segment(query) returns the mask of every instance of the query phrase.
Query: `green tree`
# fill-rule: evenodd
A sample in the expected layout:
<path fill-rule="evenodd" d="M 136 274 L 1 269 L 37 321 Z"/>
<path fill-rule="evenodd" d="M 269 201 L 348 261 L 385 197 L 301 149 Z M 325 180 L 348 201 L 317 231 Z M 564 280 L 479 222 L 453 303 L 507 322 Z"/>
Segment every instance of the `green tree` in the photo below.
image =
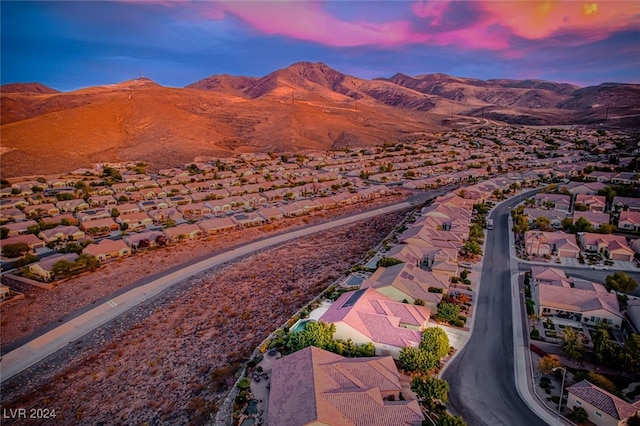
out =
<path fill-rule="evenodd" d="M 624 347 L 622 354 L 623 356 L 623 365 L 627 368 L 632 372 L 640 372 L 640 335 L 634 333 L 629 336 L 626 341 Z"/>
<path fill-rule="evenodd" d="M 566 327 L 564 330 L 564 335 L 563 337 L 562 348 L 565 353 L 569 358 L 574 360 L 578 360 L 582 358 L 582 354 L 584 350 L 584 346 L 580 337 L 573 329 L 572 327 Z"/>
<path fill-rule="evenodd" d="M 611 275 L 608 275 L 605 280 L 605 286 L 608 291 L 615 290 L 613 291 L 627 293 L 635 290 L 637 286 L 637 282 L 632 278 L 625 273 L 620 271 L 618 271 Z"/>
<path fill-rule="evenodd" d="M 451 323 L 457 319 L 460 311 L 460 307 L 454 303 L 441 302 L 438 306 L 437 315 L 436 313 L 436 318 L 441 321 L 445 321 Z"/>
<path fill-rule="evenodd" d="M 469 229 L 469 238 L 478 241 L 482 241 L 484 238 L 484 232 L 483 228 L 479 225 L 477 224 L 473 224 Z"/>
<path fill-rule="evenodd" d="M 573 409 L 572 413 L 569 414 L 569 419 L 578 424 L 580 424 L 585 423 L 588 419 L 588 414 L 586 410 L 582 407 L 575 406 Z"/>
<path fill-rule="evenodd" d="M 61 259 L 55 263 L 52 267 L 52 272 L 55 277 L 59 275 L 63 276 L 67 278 L 71 276 L 72 268 L 73 267 L 72 263 L 64 259 Z"/>
<path fill-rule="evenodd" d="M 80 267 L 89 271 L 93 271 L 99 268 L 100 262 L 95 256 L 85 253 L 79 255 L 77 259 L 74 262 L 75 266 Z"/>
<path fill-rule="evenodd" d="M 438 360 L 448 354 L 450 349 L 450 344 L 448 336 L 444 330 L 440 327 L 429 327 L 423 332 L 420 345 L 420 349 L 424 350 L 435 355 Z"/>
<path fill-rule="evenodd" d="M 403 263 L 401 260 L 391 257 L 382 257 L 382 258 L 378 260 L 377 265 L 379 267 L 387 267 Z"/>
<path fill-rule="evenodd" d="M 540 217 L 536 218 L 535 223 L 536 227 L 542 231 L 551 231 L 553 230 L 550 223 L 550 219 L 546 217 Z"/>
<path fill-rule="evenodd" d="M 615 230 L 615 226 L 610 224 L 603 224 L 599 227 L 598 232 L 598 233 L 605 234 L 611 234 Z"/>
<path fill-rule="evenodd" d="M 419 376 L 414 377 L 411 381 L 410 386 L 411 386 L 411 390 L 415 392 L 419 399 L 423 400 L 430 408 L 434 402 L 440 402 L 444 404 L 448 402 L 448 393 L 450 389 L 447 381 L 438 378 L 434 376 Z"/>
<path fill-rule="evenodd" d="M 438 358 L 433 354 L 411 346 L 401 348 L 400 352 L 399 359 L 403 369 L 409 371 L 427 372 L 433 369 L 438 364 Z"/>
<path fill-rule="evenodd" d="M 311 321 L 306 323 L 305 328 L 298 332 L 294 332 L 290 333 L 286 344 L 289 349 L 294 352 L 309 346 L 315 346 L 321 348 L 331 347 L 333 335 L 336 329 L 334 324 L 330 324 L 320 321 Z"/>
<path fill-rule="evenodd" d="M 458 416 L 452 416 L 446 412 L 443 412 L 439 417 L 436 423 L 436 426 L 467 426 L 466 422 L 464 421 L 462 417 Z"/>
<path fill-rule="evenodd" d="M 564 218 L 563 220 L 562 218 L 561 224 L 562 228 L 566 231 L 572 231 L 573 229 L 573 222 L 572 218 Z"/>
<path fill-rule="evenodd" d="M 471 240 L 467 240 L 469 241 L 466 241 L 462 248 L 462 251 L 468 255 L 482 255 L 482 249 L 480 245 L 477 241 Z"/>
<path fill-rule="evenodd" d="M 35 255 L 31 253 L 27 253 L 25 256 L 19 259 L 15 262 L 15 266 L 19 268 L 38 261 L 38 257 Z"/>
<path fill-rule="evenodd" d="M 593 232 L 593 226 L 588 220 L 583 217 L 580 217 L 573 225 L 573 229 L 572 227 L 573 232 Z"/>
<path fill-rule="evenodd" d="M 575 203 L 574 208 L 575 211 L 588 211 L 589 209 L 590 208 L 586 205 L 581 203 Z"/>
<path fill-rule="evenodd" d="M 599 362 L 603 362 L 610 364 L 615 361 L 616 353 L 615 346 L 611 341 L 610 328 L 602 322 L 592 334 L 593 348 L 593 352 Z"/>
<path fill-rule="evenodd" d="M 28 245 L 24 243 L 16 243 L 14 244 L 6 244 L 1 247 L 1 251 L 3 255 L 9 258 L 14 258 L 20 256 L 25 253 L 29 251 L 30 249 Z"/>

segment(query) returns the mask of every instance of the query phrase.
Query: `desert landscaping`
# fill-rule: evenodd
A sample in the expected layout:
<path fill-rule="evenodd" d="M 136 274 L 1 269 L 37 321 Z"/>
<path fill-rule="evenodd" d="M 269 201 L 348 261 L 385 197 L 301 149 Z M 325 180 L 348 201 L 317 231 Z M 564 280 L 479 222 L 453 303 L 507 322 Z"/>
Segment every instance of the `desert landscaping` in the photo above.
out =
<path fill-rule="evenodd" d="M 200 423 L 216 410 L 216 402 L 233 379 L 233 373 L 259 343 L 306 303 L 340 276 L 385 236 L 402 217 L 402 213 L 394 213 L 322 233 L 249 256 L 231 264 L 211 270 L 193 278 L 129 312 L 125 317 L 97 330 L 74 344 L 71 349 L 55 355 L 4 386 L 3 407 L 48 407 L 57 411 L 56 424 L 76 424 L 80 421 L 139 424 L 154 418 L 159 424 Z M 171 249 L 153 251 L 117 262 L 96 272 L 75 278 L 48 292 L 40 289 L 28 291 L 26 301 L 2 306 L 2 315 L 26 320 L 3 323 L 3 346 L 9 346 L 88 303 L 131 285 L 145 276 L 262 236 L 273 229 L 261 227 L 229 233 L 214 239 L 182 244 Z M 289 228 L 304 225 L 303 218 L 277 224 Z M 319 222 L 325 217 L 319 215 L 305 218 L 309 222 Z M 349 214 L 344 208 L 335 214 Z"/>

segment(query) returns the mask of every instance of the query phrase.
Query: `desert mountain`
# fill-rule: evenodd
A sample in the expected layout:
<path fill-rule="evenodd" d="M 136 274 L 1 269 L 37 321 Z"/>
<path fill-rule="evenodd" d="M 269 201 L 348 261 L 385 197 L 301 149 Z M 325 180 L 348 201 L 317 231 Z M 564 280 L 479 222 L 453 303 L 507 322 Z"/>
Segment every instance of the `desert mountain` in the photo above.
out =
<path fill-rule="evenodd" d="M 141 160 L 157 167 L 175 166 L 191 161 L 196 157 L 221 156 L 250 151 L 297 151 L 369 146 L 389 142 L 416 140 L 431 132 L 467 125 L 601 123 L 610 108 L 607 125 L 639 125 L 640 85 L 606 84 L 585 88 L 559 83 L 536 80 L 478 80 L 434 74 L 411 77 L 400 73 L 386 79 L 366 80 L 343 74 L 322 63 L 301 62 L 259 78 L 224 75 L 215 75 L 182 88 L 164 87 L 146 78 L 62 93 L 36 83 L 1 85 L 2 154 L 1 163 L 3 176 L 41 174 L 61 172 L 103 161 Z"/>

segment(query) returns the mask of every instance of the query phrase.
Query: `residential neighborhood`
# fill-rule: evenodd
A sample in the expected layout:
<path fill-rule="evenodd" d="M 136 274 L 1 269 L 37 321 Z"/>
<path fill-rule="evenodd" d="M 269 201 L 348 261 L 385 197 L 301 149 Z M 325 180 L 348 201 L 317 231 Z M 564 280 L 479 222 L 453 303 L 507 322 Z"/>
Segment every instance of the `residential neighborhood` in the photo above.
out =
<path fill-rule="evenodd" d="M 217 402 L 231 401 L 217 414 L 242 424 L 280 424 L 281 420 L 338 424 L 415 424 L 447 418 L 463 420 L 447 409 L 446 392 L 436 401 L 423 392 L 427 382 L 449 387 L 440 375 L 471 338 L 483 272 L 486 239 L 500 226 L 490 216 L 500 203 L 516 200 L 510 214 L 513 260 L 529 269 L 518 277 L 528 315 L 524 328 L 532 341 L 531 359 L 562 353 L 566 334 L 573 330 L 588 354 L 599 351 L 601 327 L 609 327 L 610 341 L 623 351 L 638 332 L 630 318 L 637 300 L 612 291 L 610 280 L 586 279 L 562 268 L 579 268 L 597 273 L 636 272 L 640 222 L 633 190 L 638 183 L 637 176 L 611 167 L 606 154 L 595 153 L 576 138 L 594 143 L 612 134 L 574 130 L 512 130 L 497 128 L 442 133 L 435 142 L 299 154 L 246 154 L 185 164 L 183 168 L 151 170 L 143 163 L 99 164 L 57 177 L 29 177 L 4 183 L 0 204 L 3 279 L 9 284 L 1 295 L 8 315 L 12 304 L 23 303 L 18 290 L 29 284 L 49 291 L 130 259 L 206 242 L 214 245 L 234 233 L 266 232 L 290 221 L 302 224 L 345 211 L 352 212 L 436 191 L 440 194 L 411 203 L 411 209 L 391 233 L 340 277 L 324 284 L 321 292 L 282 327 L 268 335 L 251 358 L 256 364 L 248 368 L 232 392 L 218 395 Z M 569 417 L 581 403 L 593 413 L 604 413 L 620 420 L 636 416 L 638 390 L 610 395 L 626 407 L 621 413 L 599 406 L 589 392 L 609 393 L 578 374 L 566 389 L 570 396 L 563 408 Z M 309 344 L 305 333 L 315 336 L 327 332 L 328 339 Z M 436 336 L 440 336 L 447 344 L 432 354 Z M 566 366 L 578 368 L 577 360 L 568 357 Z M 633 159 L 624 157 L 617 160 L 628 165 Z M 534 391 L 543 383 L 534 377 Z"/>

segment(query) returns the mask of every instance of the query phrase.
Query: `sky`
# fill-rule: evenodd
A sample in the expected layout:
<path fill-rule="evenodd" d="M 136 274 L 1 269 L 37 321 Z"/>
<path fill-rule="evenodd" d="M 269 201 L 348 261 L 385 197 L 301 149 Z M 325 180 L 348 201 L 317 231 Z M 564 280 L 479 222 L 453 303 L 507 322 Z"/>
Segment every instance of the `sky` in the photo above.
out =
<path fill-rule="evenodd" d="M 0 5 L 1 65 L 0 83 L 38 82 L 59 90 L 68 91 L 89 86 L 117 83 L 143 75 L 164 86 L 181 87 L 215 74 L 227 74 L 259 77 L 301 61 L 322 62 L 341 72 L 361 78 L 390 77 L 398 71 L 409 75 L 441 73 L 462 77 L 481 78 L 540 79 L 567 82 L 583 86 L 612 82 L 640 83 L 640 1 L 586 1 L 415 0 L 373 1 L 369 0 L 307 1 L 243 0 L 229 1 L 175 0 L 65 1 L 2 1 Z"/>

